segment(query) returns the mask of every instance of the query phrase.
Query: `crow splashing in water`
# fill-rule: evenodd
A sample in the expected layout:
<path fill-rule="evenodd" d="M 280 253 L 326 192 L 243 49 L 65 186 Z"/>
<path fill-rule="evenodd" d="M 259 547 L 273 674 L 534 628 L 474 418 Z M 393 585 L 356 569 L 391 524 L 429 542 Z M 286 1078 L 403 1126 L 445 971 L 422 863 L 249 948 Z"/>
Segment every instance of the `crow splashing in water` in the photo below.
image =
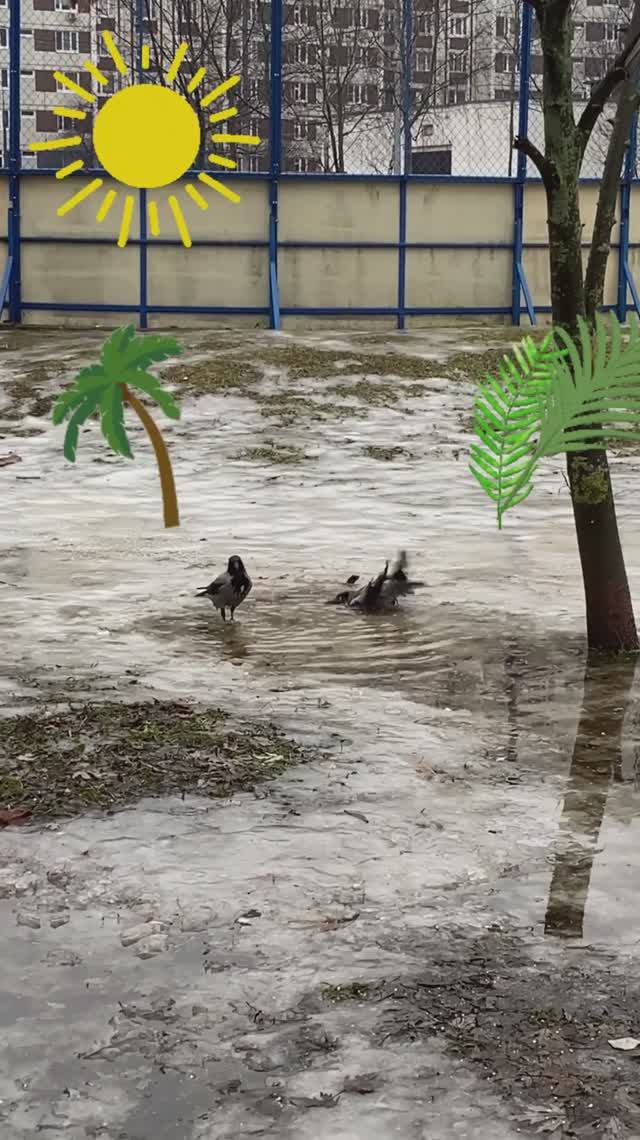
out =
<path fill-rule="evenodd" d="M 408 561 L 406 552 L 401 550 L 389 574 L 389 562 L 385 563 L 384 569 L 364 586 L 358 586 L 360 575 L 351 575 L 345 583 L 346 587 L 326 604 L 340 605 L 367 613 L 384 612 L 391 610 L 397 605 L 398 598 L 414 593 L 416 589 L 424 586 L 425 582 L 409 579 L 407 572 Z"/>

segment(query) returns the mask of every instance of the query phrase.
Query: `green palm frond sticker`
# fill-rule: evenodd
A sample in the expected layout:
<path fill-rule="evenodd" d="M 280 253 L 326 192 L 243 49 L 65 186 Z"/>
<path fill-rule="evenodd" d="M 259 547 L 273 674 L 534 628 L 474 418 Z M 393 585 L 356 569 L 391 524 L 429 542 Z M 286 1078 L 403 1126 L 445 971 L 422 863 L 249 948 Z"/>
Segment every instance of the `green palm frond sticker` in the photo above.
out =
<path fill-rule="evenodd" d="M 179 515 L 174 478 L 168 451 L 161 433 L 150 413 L 134 393 L 135 388 L 152 399 L 169 418 L 180 419 L 180 410 L 173 397 L 148 370 L 151 366 L 181 353 L 181 347 L 174 338 L 158 335 L 137 336 L 133 324 L 116 330 L 106 341 L 101 351 L 99 362 L 81 370 L 72 385 L 58 397 L 52 412 L 53 423 L 57 425 L 67 421 L 63 447 L 65 457 L 70 463 L 76 460 L 80 428 L 95 414 L 99 415 L 103 436 L 115 453 L 131 459 L 133 455 L 126 431 L 124 416 L 126 405 L 134 411 L 144 426 L 155 452 L 161 483 L 165 527 L 179 526 Z"/>
<path fill-rule="evenodd" d="M 499 529 L 506 511 L 526 499 L 533 489 L 533 476 L 541 459 L 563 453 L 599 449 L 609 441 L 640 440 L 640 327 L 634 319 L 627 338 L 623 340 L 620 324 L 612 313 L 608 321 L 598 315 L 593 337 L 585 320 L 579 319 L 579 345 L 561 328 L 554 329 L 538 346 L 528 337 L 501 361 L 498 379 L 487 375 L 475 399 L 474 426 L 479 442 L 471 445 L 470 471 L 495 504 Z"/>

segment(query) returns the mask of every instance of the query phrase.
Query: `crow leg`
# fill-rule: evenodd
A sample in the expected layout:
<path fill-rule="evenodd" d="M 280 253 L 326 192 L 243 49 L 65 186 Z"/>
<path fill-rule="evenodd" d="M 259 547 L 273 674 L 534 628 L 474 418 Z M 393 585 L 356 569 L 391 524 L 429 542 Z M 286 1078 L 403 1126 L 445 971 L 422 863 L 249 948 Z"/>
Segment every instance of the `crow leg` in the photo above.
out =
<path fill-rule="evenodd" d="M 222 607 L 220 612 L 222 617 L 223 622 L 226 622 L 226 611 L 225 607 Z"/>

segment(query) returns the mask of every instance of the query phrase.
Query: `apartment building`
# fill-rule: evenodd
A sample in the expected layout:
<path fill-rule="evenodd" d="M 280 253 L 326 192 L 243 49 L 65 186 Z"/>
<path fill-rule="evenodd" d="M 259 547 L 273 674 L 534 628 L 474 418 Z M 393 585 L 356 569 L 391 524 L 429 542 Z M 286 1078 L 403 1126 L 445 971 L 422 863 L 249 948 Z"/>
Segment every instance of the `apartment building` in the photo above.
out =
<path fill-rule="evenodd" d="M 460 174 L 513 174 L 515 167 L 511 141 L 516 131 L 520 85 L 520 0 L 497 0 L 475 14 L 475 34 L 482 36 L 483 46 L 475 45 L 475 72 L 470 75 L 467 95 L 436 107 L 415 128 L 414 168 L 425 172 Z M 629 18 L 631 0 L 619 0 L 610 4 L 581 0 L 574 10 L 573 72 L 573 93 L 578 116 L 581 104 L 588 99 L 594 86 L 608 69 L 619 50 Z M 541 101 L 542 59 L 539 30 L 534 17 L 531 63 L 529 134 L 539 147 L 544 143 Z M 606 139 L 600 122 L 589 144 L 583 168 L 584 174 L 595 178 L 600 175 Z"/>

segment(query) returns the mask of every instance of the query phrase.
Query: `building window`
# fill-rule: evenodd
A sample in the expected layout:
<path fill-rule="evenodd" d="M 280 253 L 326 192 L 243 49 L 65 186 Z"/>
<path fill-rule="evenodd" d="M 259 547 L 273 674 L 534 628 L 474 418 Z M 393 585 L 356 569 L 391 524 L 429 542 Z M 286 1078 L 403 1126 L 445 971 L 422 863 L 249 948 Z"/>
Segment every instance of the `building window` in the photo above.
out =
<path fill-rule="evenodd" d="M 464 104 L 466 101 L 466 92 L 465 88 L 458 87 L 454 87 L 448 89 L 448 101 L 449 105 Z"/>
<path fill-rule="evenodd" d="M 8 28 L 0 28 L 0 48 L 7 48 L 8 44 Z"/>
<path fill-rule="evenodd" d="M 450 52 L 449 63 L 450 71 L 464 73 L 468 70 L 468 59 L 467 52 Z"/>
<path fill-rule="evenodd" d="M 306 136 L 305 128 L 306 124 L 297 120 L 293 125 L 293 139 L 298 141 L 304 139 Z"/>
<path fill-rule="evenodd" d="M 8 69 L 2 68 L 0 71 L 0 87 L 4 90 L 8 90 Z"/>
<path fill-rule="evenodd" d="M 292 160 L 293 171 L 297 173 L 304 173 L 308 172 L 309 168 L 309 160 L 305 157 L 297 157 Z"/>
<path fill-rule="evenodd" d="M 56 31 L 55 36 L 55 46 L 57 51 L 78 52 L 78 33 L 74 31 L 65 31 Z"/>
<path fill-rule="evenodd" d="M 429 70 L 430 54 L 424 51 L 417 51 L 415 58 L 415 70 L 420 73 L 427 73 Z"/>
<path fill-rule="evenodd" d="M 372 46 L 366 45 L 357 49 L 357 61 L 360 66 L 370 68 L 376 67 L 378 62 L 378 54 L 376 48 Z"/>
<path fill-rule="evenodd" d="M 300 82 L 294 82 L 292 85 L 292 96 L 293 100 L 302 103 L 307 103 L 309 100 L 309 95 L 308 84 Z"/>
<path fill-rule="evenodd" d="M 295 4 L 293 11 L 293 22 L 295 26 L 301 26 L 303 22 L 302 19 L 302 9 L 301 5 Z"/>
<path fill-rule="evenodd" d="M 75 72 L 66 72 L 68 78 L 74 82 L 80 85 L 81 81 L 81 77 L 79 73 Z M 56 86 L 55 90 L 62 93 L 65 92 L 68 94 L 68 89 L 57 77 L 55 80 Z"/>
<path fill-rule="evenodd" d="M 512 54 L 506 53 L 497 53 L 495 57 L 495 70 L 497 74 L 505 73 L 508 74 L 512 74 L 514 70 L 514 58 Z"/>
<path fill-rule="evenodd" d="M 55 0 L 55 11 L 77 11 L 77 0 Z"/>
<path fill-rule="evenodd" d="M 347 90 L 347 99 L 348 103 L 358 105 L 366 103 L 366 87 L 361 84 L 349 84 Z"/>
<path fill-rule="evenodd" d="M 499 38 L 505 38 L 510 37 L 514 42 L 517 37 L 517 21 L 513 18 L 507 18 L 503 16 L 496 17 L 496 36 Z"/>
<path fill-rule="evenodd" d="M 462 16 L 455 16 L 450 18 L 450 36 L 468 36 L 468 16 L 464 15 Z"/>
<path fill-rule="evenodd" d="M 311 62 L 310 58 L 309 47 L 306 43 L 299 43 L 295 45 L 295 62 L 305 65 Z"/>
<path fill-rule="evenodd" d="M 417 33 L 423 35 L 431 35 L 433 32 L 433 26 L 434 22 L 432 13 L 420 13 L 417 17 Z"/>

